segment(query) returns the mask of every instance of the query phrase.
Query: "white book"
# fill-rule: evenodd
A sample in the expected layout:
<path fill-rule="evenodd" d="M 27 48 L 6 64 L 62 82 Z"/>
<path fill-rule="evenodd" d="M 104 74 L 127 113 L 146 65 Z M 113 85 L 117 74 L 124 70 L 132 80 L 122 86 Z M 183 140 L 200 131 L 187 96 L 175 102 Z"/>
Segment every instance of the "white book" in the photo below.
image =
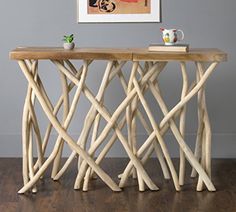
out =
<path fill-rule="evenodd" d="M 172 52 L 188 52 L 189 50 L 189 45 L 187 44 L 178 44 L 172 45 L 156 44 L 151 44 L 150 46 L 149 44 L 148 50 L 151 51 L 157 51 Z"/>

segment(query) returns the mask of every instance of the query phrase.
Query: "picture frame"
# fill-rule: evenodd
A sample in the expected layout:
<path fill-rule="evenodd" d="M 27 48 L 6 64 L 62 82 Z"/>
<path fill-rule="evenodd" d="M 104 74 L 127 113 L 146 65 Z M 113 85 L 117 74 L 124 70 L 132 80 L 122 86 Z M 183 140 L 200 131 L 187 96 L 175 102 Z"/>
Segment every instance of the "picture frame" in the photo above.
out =
<path fill-rule="evenodd" d="M 161 8 L 160 1 L 162 0 L 77 0 L 77 23 L 111 23 L 134 22 L 160 22 L 160 15 L 161 11 L 160 6 Z"/>

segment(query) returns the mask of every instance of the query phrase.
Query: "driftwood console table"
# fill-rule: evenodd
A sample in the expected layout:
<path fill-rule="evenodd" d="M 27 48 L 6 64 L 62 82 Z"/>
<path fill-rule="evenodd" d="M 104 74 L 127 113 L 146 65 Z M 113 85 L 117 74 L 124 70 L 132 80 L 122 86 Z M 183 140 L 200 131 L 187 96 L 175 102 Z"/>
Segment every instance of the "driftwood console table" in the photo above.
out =
<path fill-rule="evenodd" d="M 43 175 L 49 165 L 53 164 L 51 177 L 56 181 L 63 175 L 74 158 L 78 155 L 78 172 L 75 182 L 74 189 L 88 190 L 89 181 L 95 174 L 99 177 L 114 191 L 121 191 L 130 176 L 137 178 L 140 191 L 144 191 L 146 186 L 151 190 L 159 190 L 158 186 L 154 183 L 145 170 L 145 163 L 154 151 L 160 163 L 165 179 L 172 179 L 176 190 L 179 191 L 184 183 L 185 165 L 186 160 L 192 165 L 192 177 L 198 176 L 197 191 L 202 191 L 205 185 L 209 191 L 216 191 L 211 179 L 211 128 L 206 103 L 206 99 L 204 86 L 208 78 L 219 63 L 226 60 L 227 54 L 217 49 L 192 49 L 187 53 L 148 52 L 147 49 L 77 49 L 69 51 L 58 48 L 18 48 L 10 52 L 10 58 L 18 61 L 20 67 L 28 82 L 28 87 L 23 111 L 22 134 L 23 156 L 23 178 L 24 186 L 18 192 L 23 193 L 29 190 L 37 192 L 37 182 Z M 161 94 L 158 82 L 159 76 L 170 61 L 175 61 L 179 63 L 182 77 L 182 91 L 178 102 L 173 108 L 168 108 Z M 115 142 L 121 142 L 130 161 L 121 175 L 119 172 L 119 186 L 99 165 Z M 60 77 L 62 88 L 62 93 L 56 104 L 53 105 L 41 78 L 38 65 L 41 60 L 46 60 L 54 64 Z M 185 129 L 186 109 L 187 103 L 195 96 L 197 96 L 198 124 L 195 152 L 190 149 L 185 139 Z M 79 106 L 78 102 L 82 94 L 87 98 L 91 105 L 83 123 L 83 127 L 77 140 L 73 139 L 67 130 Z M 114 112 L 109 112 L 104 95 L 111 82 L 118 78 L 126 97 L 121 101 Z M 90 65 L 99 60 L 107 61 L 101 84 L 96 94 L 92 93 L 86 80 Z M 171 130 L 179 147 L 180 153 L 180 160 L 178 174 L 173 164 L 163 137 L 167 131 Z M 154 117 L 145 96 L 146 91 L 150 91 L 163 114 L 158 122 Z M 34 108 L 37 100 L 50 122 L 43 136 L 38 121 L 39 116 Z M 141 146 L 136 143 L 136 123 L 138 119 L 148 134 L 147 139 L 142 141 Z M 46 159 L 45 153 L 53 127 L 59 135 L 53 144 L 54 148 Z M 196 80 L 190 84 L 187 73 L 186 62 L 193 62 L 196 67 Z M 72 151 L 65 164 L 61 165 L 61 157 L 64 144 L 68 144 Z M 33 161 L 33 145 L 37 150 L 37 161 Z M 105 120 L 106 124 L 101 130 L 100 120 Z M 75 62 L 81 61 L 81 67 L 76 67 Z M 128 69 L 127 63 L 133 64 L 131 70 Z M 123 128 L 127 128 L 127 136 L 123 132 Z M 63 117 L 57 117 L 60 113 Z M 102 144 L 102 149 L 98 150 Z M 59 113 L 60 109 L 64 112 Z"/>

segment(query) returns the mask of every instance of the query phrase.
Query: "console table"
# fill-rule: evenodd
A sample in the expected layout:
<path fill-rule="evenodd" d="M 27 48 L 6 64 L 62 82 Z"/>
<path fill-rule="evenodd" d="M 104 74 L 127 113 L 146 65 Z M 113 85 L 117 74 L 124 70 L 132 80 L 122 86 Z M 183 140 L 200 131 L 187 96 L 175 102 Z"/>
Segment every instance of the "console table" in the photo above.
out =
<path fill-rule="evenodd" d="M 159 190 L 145 170 L 145 163 L 154 151 L 163 171 L 163 176 L 167 179 L 172 179 L 176 190 L 179 191 L 184 183 L 185 166 L 186 158 L 192 167 L 191 177 L 198 176 L 197 191 L 202 191 L 205 185 L 209 191 L 216 191 L 211 179 L 211 128 L 206 103 L 206 99 L 204 86 L 208 78 L 219 63 L 227 59 L 227 54 L 217 49 L 192 49 L 187 53 L 165 52 L 150 52 L 146 49 L 78 48 L 70 51 L 59 48 L 47 48 L 31 47 L 29 48 L 18 48 L 10 52 L 10 58 L 18 61 L 20 67 L 28 82 L 28 87 L 23 111 L 22 126 L 23 170 L 23 178 L 24 186 L 17 193 L 24 193 L 29 190 L 33 192 L 37 191 L 36 185 L 50 164 L 53 164 L 51 179 L 58 180 L 64 174 L 74 158 L 78 155 L 78 172 L 75 182 L 74 188 L 88 190 L 89 180 L 96 175 L 102 179 L 113 191 L 121 191 L 130 176 L 137 178 L 140 191 L 144 191 L 146 186 L 151 190 Z M 174 107 L 168 108 L 162 96 L 158 82 L 159 76 L 170 61 L 177 61 L 180 65 L 180 73 L 182 77 L 182 89 L 179 101 Z M 131 161 L 120 175 L 119 186 L 100 166 L 101 162 L 116 141 L 121 143 Z M 56 104 L 52 103 L 40 74 L 38 65 L 43 59 L 55 65 L 57 72 L 54 74 L 59 74 L 62 93 Z M 185 139 L 185 130 L 186 108 L 187 102 L 197 95 L 198 123 L 195 152 L 190 149 Z M 77 141 L 68 133 L 68 129 L 75 113 L 78 109 L 81 95 L 84 95 L 91 104 L 90 108 L 83 122 L 83 127 Z M 126 97 L 120 102 L 115 111 L 111 113 L 106 104 L 105 93 L 111 82 L 118 78 Z M 96 94 L 92 92 L 87 81 L 88 73 L 92 64 L 99 59 L 108 62 L 104 72 L 99 71 L 103 76 L 100 86 Z M 178 175 L 173 164 L 163 137 L 170 128 L 179 147 L 180 155 L 179 172 Z M 145 96 L 146 91 L 150 91 L 163 114 L 162 120 L 157 121 L 154 117 Z M 40 126 L 35 106 L 37 100 L 49 121 L 47 128 L 43 136 Z M 136 125 L 138 119 L 148 134 L 147 140 L 142 141 L 141 147 L 137 145 Z M 186 67 L 186 62 L 193 62 L 196 67 L 196 80 L 190 85 Z M 53 143 L 54 147 L 47 159 L 45 153 L 53 127 L 59 135 Z M 65 163 L 61 164 L 62 149 L 65 144 L 69 145 L 72 152 Z M 33 161 L 33 147 L 37 149 L 37 161 Z M 106 125 L 101 129 L 100 120 L 106 120 Z M 127 127 L 127 136 L 122 131 L 123 127 Z M 128 69 L 127 63 L 132 63 L 132 70 Z M 98 147 L 104 146 L 98 153 Z M 77 68 L 79 60 L 82 64 Z M 57 83 L 56 79 L 53 83 Z"/>

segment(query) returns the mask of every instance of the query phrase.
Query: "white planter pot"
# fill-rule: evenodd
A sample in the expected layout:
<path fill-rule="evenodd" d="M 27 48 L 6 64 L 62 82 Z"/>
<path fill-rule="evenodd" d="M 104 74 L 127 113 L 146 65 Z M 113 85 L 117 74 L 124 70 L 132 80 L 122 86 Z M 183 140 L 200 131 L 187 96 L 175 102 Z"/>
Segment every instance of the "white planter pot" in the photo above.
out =
<path fill-rule="evenodd" d="M 64 43 L 63 45 L 64 49 L 69 50 L 70 50 L 74 49 L 75 45 L 73 42 L 71 43 Z"/>

